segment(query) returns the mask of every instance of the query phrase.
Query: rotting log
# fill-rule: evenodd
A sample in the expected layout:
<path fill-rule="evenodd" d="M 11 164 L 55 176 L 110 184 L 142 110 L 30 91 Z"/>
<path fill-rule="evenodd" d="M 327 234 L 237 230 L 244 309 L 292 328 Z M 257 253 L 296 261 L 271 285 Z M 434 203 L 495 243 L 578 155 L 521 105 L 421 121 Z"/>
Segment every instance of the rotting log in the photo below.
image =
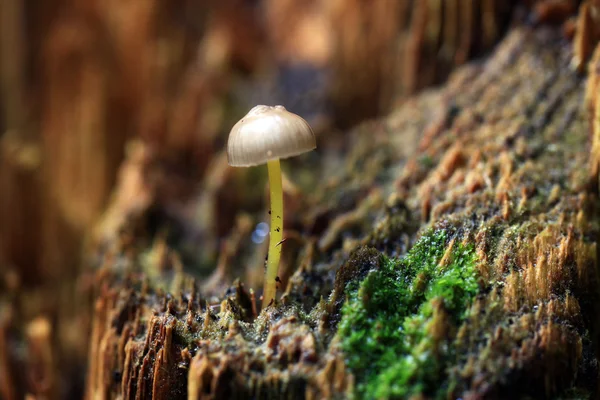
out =
<path fill-rule="evenodd" d="M 385 119 L 359 126 L 348 138 L 348 153 L 340 170 L 331 171 L 324 162 L 311 171 L 314 179 L 299 189 L 297 212 L 286 227 L 286 235 L 300 242 L 285 254 L 293 269 L 279 304 L 257 313 L 257 298 L 238 280 L 225 293 L 211 290 L 194 278 L 174 247 L 160 236 L 138 234 L 148 215 L 137 209 L 103 246 L 103 266 L 99 271 L 87 387 L 88 398 L 299 398 L 343 398 L 351 391 L 373 390 L 393 397 L 402 392 L 418 398 L 442 396 L 453 398 L 554 398 L 558 396 L 588 398 L 598 396 L 598 321 L 600 301 L 597 259 L 598 221 L 598 68 L 598 48 L 586 76 L 572 69 L 573 46 L 558 29 L 514 27 L 486 60 L 459 68 L 442 88 L 421 94 L 403 103 Z M 394 293 L 364 284 L 389 271 L 389 260 L 401 260 L 433 233 L 440 249 L 431 249 L 431 275 L 412 258 L 399 263 L 395 273 L 415 267 L 413 297 L 433 309 L 424 326 L 427 340 L 419 356 L 436 367 L 428 378 L 418 371 L 394 389 L 351 362 L 354 350 L 341 326 L 352 317 L 351 303 L 368 310 L 382 294 L 394 301 Z M 461 260 L 455 249 L 469 249 L 477 292 L 457 314 L 445 298 L 427 298 L 427 289 L 437 273 Z M 218 273 L 252 269 L 262 248 L 248 244 L 251 231 L 237 230 L 236 245 Z M 384 320 L 377 330 L 361 324 L 366 344 L 386 329 Z M 393 377 L 394 360 L 383 366 L 378 358 L 374 370 Z M 399 361 L 414 354 L 400 346 Z M 422 315 L 420 310 L 407 311 L 407 320 Z M 386 350 L 375 346 L 372 356 L 384 356 Z M 371 308 L 374 320 L 381 310 Z"/>
<path fill-rule="evenodd" d="M 406 101 L 389 118 L 357 128 L 344 143 L 344 167 L 329 150 L 321 154 L 326 163 L 311 155 L 307 161 L 314 163 L 313 169 L 290 171 L 285 203 L 292 215 L 287 228 L 281 275 L 285 292 L 282 310 L 290 313 L 281 318 L 272 313 L 250 325 L 255 314 L 253 293 L 231 283 L 240 276 L 246 288 L 259 288 L 264 254 L 250 239 L 253 228 L 262 217 L 250 206 L 237 216 L 232 211 L 248 204 L 248 192 L 256 197 L 256 181 L 246 182 L 247 175 L 229 171 L 221 156 L 211 164 L 202 207 L 187 203 L 185 209 L 208 210 L 202 217 L 212 219 L 222 235 L 234 227 L 222 244 L 217 268 L 205 262 L 207 250 L 215 253 L 213 236 L 200 232 L 200 244 L 190 239 L 188 229 L 196 221 L 167 213 L 177 207 L 156 198 L 171 200 L 181 187 L 188 193 L 192 183 L 168 167 L 168 161 L 134 149 L 129 161 L 134 183 L 118 190 L 122 200 L 136 200 L 115 213 L 118 227 L 107 235 L 109 252 L 102 250 L 105 265 L 99 276 L 96 320 L 90 358 L 88 393 L 116 395 L 123 390 L 123 371 L 129 371 L 126 379 L 129 395 L 153 392 L 159 398 L 166 388 L 177 388 L 173 395 L 217 391 L 235 372 L 232 387 L 240 394 L 293 391 L 298 387 L 317 397 L 335 396 L 361 384 L 358 369 L 349 372 L 345 362 L 348 351 L 340 349 L 340 338 L 331 340 L 344 316 L 340 312 L 346 300 L 345 287 L 381 270 L 380 255 L 395 258 L 414 248 L 417 237 L 426 237 L 429 229 L 446 232 L 449 251 L 440 266 L 452 265 L 452 252 L 464 246 L 485 243 L 478 251 L 482 296 L 493 303 L 490 293 L 510 302 L 475 329 L 494 336 L 489 348 L 470 347 L 472 342 L 453 345 L 473 358 L 458 360 L 446 373 L 434 375 L 438 380 L 455 377 L 455 391 L 485 397 L 522 394 L 522 382 L 532 377 L 535 396 L 552 395 L 570 386 L 581 389 L 576 393 L 594 393 L 596 373 L 592 348 L 596 342 L 593 324 L 596 300 L 594 278 L 593 257 L 584 250 L 596 243 L 595 215 L 598 165 L 597 83 L 598 50 L 591 64 L 587 64 L 597 40 L 593 23 L 595 2 L 589 1 L 575 36 L 573 64 L 590 72 L 589 80 L 579 77 L 558 61 L 570 58 L 569 46 L 557 31 L 550 35 L 555 41 L 546 40 L 543 33 L 515 32 L 484 65 L 470 65 L 460 70 L 446 87 Z M 33 396 L 77 397 L 81 392 L 84 356 L 87 336 L 89 326 L 85 290 L 72 290 L 74 285 L 62 272 L 73 270 L 79 255 L 70 230 L 56 223 L 61 209 L 88 218 L 100 211 L 96 202 L 92 210 L 60 203 L 41 213 L 37 203 L 51 196 L 40 195 L 40 176 L 33 171 L 49 150 L 64 145 L 78 149 L 79 139 L 66 138 L 64 143 L 50 140 L 49 136 L 45 146 L 2 132 L 1 178 L 3 191 L 0 231 L 0 388 L 0 397 L 9 399 Z M 141 126 L 159 127 L 158 131 L 145 132 L 167 147 L 186 144 L 195 121 L 195 102 L 199 81 L 178 102 L 182 111 L 165 112 L 163 97 L 158 93 L 149 98 Z M 52 98 L 59 94 L 74 101 L 73 109 L 104 111 L 97 101 L 115 98 L 97 88 L 96 63 L 105 61 L 94 52 L 79 51 L 76 46 L 62 55 L 80 54 L 81 84 L 92 89 L 92 100 L 85 98 L 82 105 L 59 85 L 65 74 L 44 75 L 56 84 L 56 91 L 39 91 Z M 137 78 L 126 82 L 136 88 L 146 73 L 136 77 L 131 72 L 147 64 L 125 66 L 121 79 L 109 81 L 128 94 L 106 110 L 118 109 L 127 114 L 138 107 L 139 90 L 128 91 L 129 85 L 118 85 L 126 76 Z M 148 344 L 148 354 L 133 352 L 126 370 L 119 359 L 110 361 L 115 338 L 113 328 L 129 326 L 128 333 L 119 332 L 128 349 L 147 351 L 140 343 L 152 329 L 158 327 Z M 446 344 L 439 339 L 470 338 L 477 334 L 445 322 L 445 318 L 435 318 L 431 327 L 438 340 L 433 344 Z M 84 164 L 103 165 L 114 171 L 122 150 L 122 138 L 111 138 L 105 160 L 94 155 L 81 157 Z M 573 8 L 577 1 L 533 1 L 548 19 L 562 23 L 564 6 Z M 70 254 L 65 264 L 57 256 L 46 271 L 39 265 L 40 243 L 51 238 L 51 250 Z M 148 14 L 136 19 L 140 31 L 129 37 L 122 25 L 112 27 L 136 50 L 146 46 L 138 35 L 147 33 Z M 65 27 L 59 22 L 47 46 L 62 38 L 60 32 L 75 32 L 69 24 L 78 12 L 94 16 L 94 6 L 80 4 L 71 10 Z M 205 300 L 193 302 L 193 315 L 201 315 L 186 336 L 172 326 L 179 327 L 193 291 Z M 69 160 L 53 157 L 58 163 L 43 176 L 62 178 L 43 185 L 76 181 L 61 173 L 80 173 L 80 169 L 64 169 Z M 551 250 L 532 261 L 508 246 L 516 239 L 515 249 L 532 242 L 532 235 L 540 236 L 534 251 Z M 270 341 L 258 336 L 244 336 L 246 342 L 226 343 L 210 320 L 234 324 L 216 324 L 229 335 L 269 332 Z M 71 117 L 68 109 L 55 105 L 43 108 L 52 121 Z M 503 319 L 508 311 L 525 324 L 532 319 L 530 310 L 537 306 L 535 324 L 514 332 L 514 319 Z M 112 181 L 111 173 L 91 173 L 87 176 L 105 177 L 96 181 L 104 197 Z M 531 293 L 546 275 L 537 265 L 550 266 L 547 293 Z M 510 358 L 501 356 L 524 334 L 532 335 Z M 584 272 L 574 283 L 564 279 L 565 264 Z M 208 347 L 202 356 L 192 345 L 186 354 L 180 341 L 185 338 Z M 110 6 L 103 8 L 117 25 L 132 18 L 113 18 L 120 13 Z M 537 86 L 539 75 L 551 74 L 559 81 Z M 53 229 L 43 229 L 43 235 L 35 221 L 42 214 Z M 424 59 L 437 54 L 434 42 L 422 49 Z M 580 133 L 590 130 L 592 139 L 592 156 L 588 158 L 588 144 Z M 123 8 L 133 15 L 147 11 L 145 5 Z M 157 366 L 172 366 L 172 360 L 181 360 L 176 370 L 154 370 Z M 566 76 L 573 92 L 556 88 Z M 164 136 L 163 122 L 172 118 L 177 120 Z M 142 365 L 153 373 L 132 379 Z M 544 178 L 553 184 L 551 190 L 536 188 Z M 33 281 L 45 283 L 41 290 L 26 290 Z M 512 63 L 521 60 L 519 66 L 527 73 L 522 79 Z M 498 219 L 505 222 L 483 232 L 482 223 L 496 224 Z M 241 349 L 252 349 L 257 352 L 235 359 Z M 538 327 L 548 315 L 556 317 L 543 329 Z M 137 323 L 124 309 L 135 310 L 140 316 Z M 120 119 L 111 110 L 108 120 L 119 125 Z M 99 116 L 85 113 L 91 120 L 79 122 L 85 127 Z M 557 146 L 564 159 L 549 157 Z M 446 313 L 438 301 L 435 311 L 439 317 Z M 199 277 L 196 290 L 187 273 Z M 165 348 L 183 351 L 171 358 Z M 555 380 L 556 369 L 564 367 L 565 374 Z M 575 228 L 565 233 L 557 221 Z M 176 35 L 174 42 L 187 41 L 187 35 Z M 505 2 L 483 1 L 483 8 Z M 457 137 L 465 147 L 449 146 Z M 59 58 L 40 67 L 61 65 Z M 205 279 L 207 269 L 217 269 L 210 279 Z M 115 43 L 108 47 L 122 50 L 125 43 Z M 585 86 L 586 101 L 576 98 Z M 127 132 L 126 125 L 115 127 L 114 132 Z M 180 77 L 180 67 L 166 69 Z M 413 68 L 414 79 L 420 77 L 421 68 Z M 558 354 L 564 354 L 565 364 L 557 364 Z M 78 43 L 95 35 L 72 38 Z M 420 36 L 422 27 L 415 23 L 415 35 Z M 558 134 L 543 133 L 553 125 Z M 132 301 L 123 297 L 129 290 L 134 294 Z M 31 322 L 50 321 L 50 331 L 42 324 Z M 493 370 L 506 372 L 509 376 L 493 375 Z M 462 50 L 470 48 L 469 40 L 464 39 Z M 232 300 L 220 307 L 225 294 Z M 537 365 L 531 356 L 545 357 Z M 126 59 L 139 52 L 122 52 Z M 473 311 L 485 305 L 481 302 L 473 304 Z M 576 314 L 582 315 L 582 321 L 569 319 Z M 565 352 L 546 356 L 551 349 Z M 88 25 L 76 18 L 74 26 Z M 440 1 L 421 2 L 435 7 Z M 489 358 L 474 357 L 483 353 L 492 354 Z M 503 65 L 501 51 L 509 54 Z M 347 78 L 355 84 L 355 76 L 350 72 Z M 464 29 L 465 38 L 469 39 L 472 31 Z M 181 87 L 191 88 L 186 77 Z M 517 126 L 519 134 L 512 136 L 510 131 Z M 30 238 L 25 241 L 14 240 L 21 235 Z M 58 281 L 47 281 L 48 274 L 56 277 Z M 566 285 L 554 288 L 557 279 Z M 87 151 L 96 151 L 96 147 L 85 145 Z M 589 287 L 585 284 L 586 270 L 589 274 Z M 584 183 L 589 170 L 592 181 Z M 572 369 L 578 370 L 574 385 Z M 505 139 L 505 148 L 495 142 Z M 547 204 L 537 204 L 547 195 Z M 223 223 L 225 213 L 232 223 Z M 538 231 L 547 222 L 550 229 Z M 266 330 L 265 326 L 276 320 L 272 328 Z M 478 4 L 458 1 L 449 4 Z M 558 263 L 553 249 L 559 249 Z M 161 353 L 161 362 L 152 356 Z M 587 219 L 591 225 L 578 225 Z M 140 335 L 133 338 L 131 328 Z M 571 128 L 576 135 L 565 134 Z M 518 233 L 509 233 L 514 225 Z M 242 329 L 236 332 L 236 320 Z M 227 364 L 218 364 L 221 356 Z M 505 194 L 495 193 L 505 187 Z M 89 191 L 77 192 L 86 197 Z M 578 337 L 582 344 L 579 356 Z M 44 8 L 61 8 L 52 4 Z M 85 48 L 96 41 L 88 40 Z M 427 68 L 438 69 L 427 62 Z M 466 8 L 468 14 L 477 11 Z M 364 249 L 365 244 L 376 249 Z"/>

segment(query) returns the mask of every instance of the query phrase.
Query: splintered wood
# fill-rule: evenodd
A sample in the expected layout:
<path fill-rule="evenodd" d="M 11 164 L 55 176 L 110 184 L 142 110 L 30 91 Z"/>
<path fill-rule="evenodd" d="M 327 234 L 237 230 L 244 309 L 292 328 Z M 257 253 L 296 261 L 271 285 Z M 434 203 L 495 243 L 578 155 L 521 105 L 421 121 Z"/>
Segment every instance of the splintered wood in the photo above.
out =
<path fill-rule="evenodd" d="M 558 28 L 515 28 L 486 61 L 457 70 L 445 87 L 405 102 L 386 119 L 358 127 L 349 138 L 352 148 L 339 172 L 321 171 L 323 179 L 295 224 L 298 232 L 307 232 L 302 251 L 289 255 L 290 264 L 299 266 L 290 278 L 281 303 L 256 315 L 256 298 L 238 280 L 218 301 L 202 288 L 204 282 L 172 277 L 183 272 L 160 271 L 143 282 L 134 274 L 125 279 L 109 262 L 103 271 L 95 313 L 88 385 L 89 397 L 144 397 L 201 399 L 236 397 L 287 396 L 291 398 L 333 398 L 347 395 L 354 388 L 354 378 L 344 363 L 345 356 L 335 338 L 346 284 L 376 267 L 380 252 L 394 258 L 405 253 L 420 234 L 434 228 L 452 234 L 439 266 L 446 265 L 458 244 L 472 245 L 477 256 L 476 269 L 484 290 L 476 297 L 459 329 L 452 329 L 441 302 L 437 302 L 428 332 L 435 343 L 451 339 L 458 356 L 444 373 L 453 383 L 452 396 L 467 398 L 514 397 L 543 394 L 549 398 L 571 389 L 595 394 L 598 371 L 594 346 L 598 341 L 593 321 L 600 309 L 597 271 L 599 130 L 598 125 L 598 53 L 592 58 L 587 79 L 572 69 L 573 48 Z M 235 251 L 217 272 L 221 278 L 231 273 L 229 263 L 251 260 L 254 256 Z M 170 281 L 173 295 L 156 288 L 158 280 Z M 235 243 L 242 244 L 244 231 L 235 231 Z"/>

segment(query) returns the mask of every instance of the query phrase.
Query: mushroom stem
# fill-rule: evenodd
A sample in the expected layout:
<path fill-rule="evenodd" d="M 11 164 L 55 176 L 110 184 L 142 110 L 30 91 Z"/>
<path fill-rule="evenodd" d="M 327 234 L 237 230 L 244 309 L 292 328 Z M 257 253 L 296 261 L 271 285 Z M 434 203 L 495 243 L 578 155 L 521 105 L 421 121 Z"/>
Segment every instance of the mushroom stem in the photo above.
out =
<path fill-rule="evenodd" d="M 282 179 L 279 159 L 275 159 L 267 162 L 269 179 L 271 208 L 270 211 L 271 215 L 270 234 L 267 265 L 265 275 L 262 308 L 267 307 L 271 302 L 275 300 L 276 292 L 276 281 L 281 253 L 283 230 L 283 202 Z"/>

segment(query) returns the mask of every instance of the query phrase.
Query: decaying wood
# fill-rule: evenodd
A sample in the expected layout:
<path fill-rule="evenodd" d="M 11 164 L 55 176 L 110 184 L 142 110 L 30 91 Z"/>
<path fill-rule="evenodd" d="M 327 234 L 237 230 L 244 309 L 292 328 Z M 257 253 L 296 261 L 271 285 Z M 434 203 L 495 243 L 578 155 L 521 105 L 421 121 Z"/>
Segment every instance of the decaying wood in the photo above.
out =
<path fill-rule="evenodd" d="M 130 274 L 124 279 L 112 261 L 105 265 L 96 307 L 88 392 L 89 396 L 153 396 L 161 398 L 204 398 L 283 396 L 295 398 L 343 398 L 353 386 L 354 378 L 345 367 L 336 332 L 345 284 L 365 270 L 377 268 L 368 252 L 402 255 L 425 229 L 446 229 L 455 235 L 448 248 L 458 241 L 473 243 L 478 257 L 477 268 L 487 288 L 472 304 L 467 320 L 454 335 L 460 357 L 448 372 L 458 382 L 454 395 L 465 398 L 517 397 L 521 396 L 552 397 L 571 389 L 596 394 L 598 373 L 596 357 L 598 301 L 597 238 L 598 232 L 597 145 L 589 146 L 590 134 L 596 144 L 596 56 L 589 66 L 590 76 L 581 76 L 570 67 L 574 49 L 557 28 L 515 28 L 485 62 L 467 66 L 454 74 L 445 87 L 409 100 L 384 120 L 360 126 L 350 138 L 350 150 L 341 173 L 322 169 L 315 191 L 305 201 L 306 218 L 290 222 L 307 237 L 303 250 L 293 254 L 299 267 L 290 279 L 280 305 L 265 309 L 254 319 L 253 298 L 244 286 L 235 283 L 218 302 L 206 298 L 199 284 L 177 272 L 161 272 L 163 278 L 139 278 L 134 271 L 144 270 L 139 257 L 130 253 Z M 250 262 L 252 254 L 238 253 L 223 269 Z M 450 334 L 442 317 L 433 320 L 436 332 Z M 121 247 L 109 257 L 119 260 L 126 251 Z M 346 207 L 333 197 L 337 192 L 345 196 Z M 159 287 L 168 281 L 172 296 Z M 364 244 L 375 248 L 365 253 Z"/>
<path fill-rule="evenodd" d="M 321 154 L 290 162 L 286 177 L 286 222 L 278 305 L 257 311 L 265 245 L 252 243 L 253 227 L 264 218 L 262 182 L 254 171 L 229 169 L 214 145 L 219 142 L 218 127 L 226 118 L 221 97 L 228 92 L 226 71 L 232 64 L 247 72 L 258 68 L 258 56 L 265 37 L 240 1 L 230 0 L 182 34 L 172 26 L 192 23 L 177 11 L 164 13 L 174 20 L 161 23 L 166 4 L 77 3 L 72 13 L 42 25 L 47 36 L 39 47 L 44 50 L 38 133 L 0 136 L 0 188 L 12 196 L 0 196 L 0 398 L 76 396 L 85 373 L 87 398 L 343 398 L 355 388 L 355 378 L 347 367 L 337 331 L 346 284 L 378 268 L 377 256 L 401 257 L 429 229 L 452 232 L 442 263 L 448 262 L 453 246 L 467 242 L 476 247 L 478 273 L 485 289 L 472 303 L 466 322 L 454 332 L 440 315 L 430 323 L 435 341 L 453 340 L 460 357 L 445 373 L 457 382 L 452 396 L 466 398 L 551 397 L 573 393 L 598 397 L 598 317 L 600 301 L 597 258 L 600 157 L 600 55 L 597 1 L 584 1 L 575 20 L 573 1 L 530 1 L 535 23 L 520 24 L 503 33 L 514 3 L 489 0 L 399 2 L 394 13 L 355 0 L 347 9 L 339 2 L 269 2 L 271 32 L 285 31 L 285 9 L 297 7 L 302 15 L 286 37 L 278 38 L 274 59 L 310 61 L 338 72 L 331 94 L 338 111 L 360 108 L 357 119 L 373 115 L 402 98 L 387 117 L 357 127 L 338 141 L 334 133 L 324 135 Z M 286 43 L 305 37 L 311 21 L 334 29 L 331 37 L 291 53 Z M 95 232 L 86 260 L 98 271 L 93 281 L 78 272 L 79 248 L 106 205 L 110 203 Z M 402 96 L 443 79 L 450 70 L 491 47 L 502 37 L 502 42 L 480 61 L 459 67 L 442 87 L 408 98 Z M 239 41 L 239 25 L 254 27 L 247 41 Z M 118 189 L 109 203 L 108 197 L 116 178 Z M 200 194 L 193 192 L 201 175 Z M 124 155 L 119 177 L 114 175 Z M 189 11 L 206 12 L 188 5 Z"/>

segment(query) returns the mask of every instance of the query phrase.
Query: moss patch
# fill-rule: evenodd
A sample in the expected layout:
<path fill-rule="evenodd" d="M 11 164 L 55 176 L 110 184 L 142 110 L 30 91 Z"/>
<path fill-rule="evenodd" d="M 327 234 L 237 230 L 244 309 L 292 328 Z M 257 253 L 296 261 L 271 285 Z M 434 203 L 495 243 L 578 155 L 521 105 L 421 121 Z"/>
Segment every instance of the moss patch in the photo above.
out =
<path fill-rule="evenodd" d="M 342 309 L 342 318 L 338 330 L 348 366 L 356 378 L 356 396 L 374 398 L 406 397 L 419 394 L 441 398 L 450 389 L 445 370 L 455 357 L 452 344 L 457 325 L 464 319 L 467 308 L 479 289 L 475 269 L 475 254 L 472 246 L 449 242 L 447 231 L 441 230 L 425 234 L 401 260 L 384 258 L 379 269 L 371 271 L 362 282 L 352 281 L 347 285 L 347 300 Z"/>

